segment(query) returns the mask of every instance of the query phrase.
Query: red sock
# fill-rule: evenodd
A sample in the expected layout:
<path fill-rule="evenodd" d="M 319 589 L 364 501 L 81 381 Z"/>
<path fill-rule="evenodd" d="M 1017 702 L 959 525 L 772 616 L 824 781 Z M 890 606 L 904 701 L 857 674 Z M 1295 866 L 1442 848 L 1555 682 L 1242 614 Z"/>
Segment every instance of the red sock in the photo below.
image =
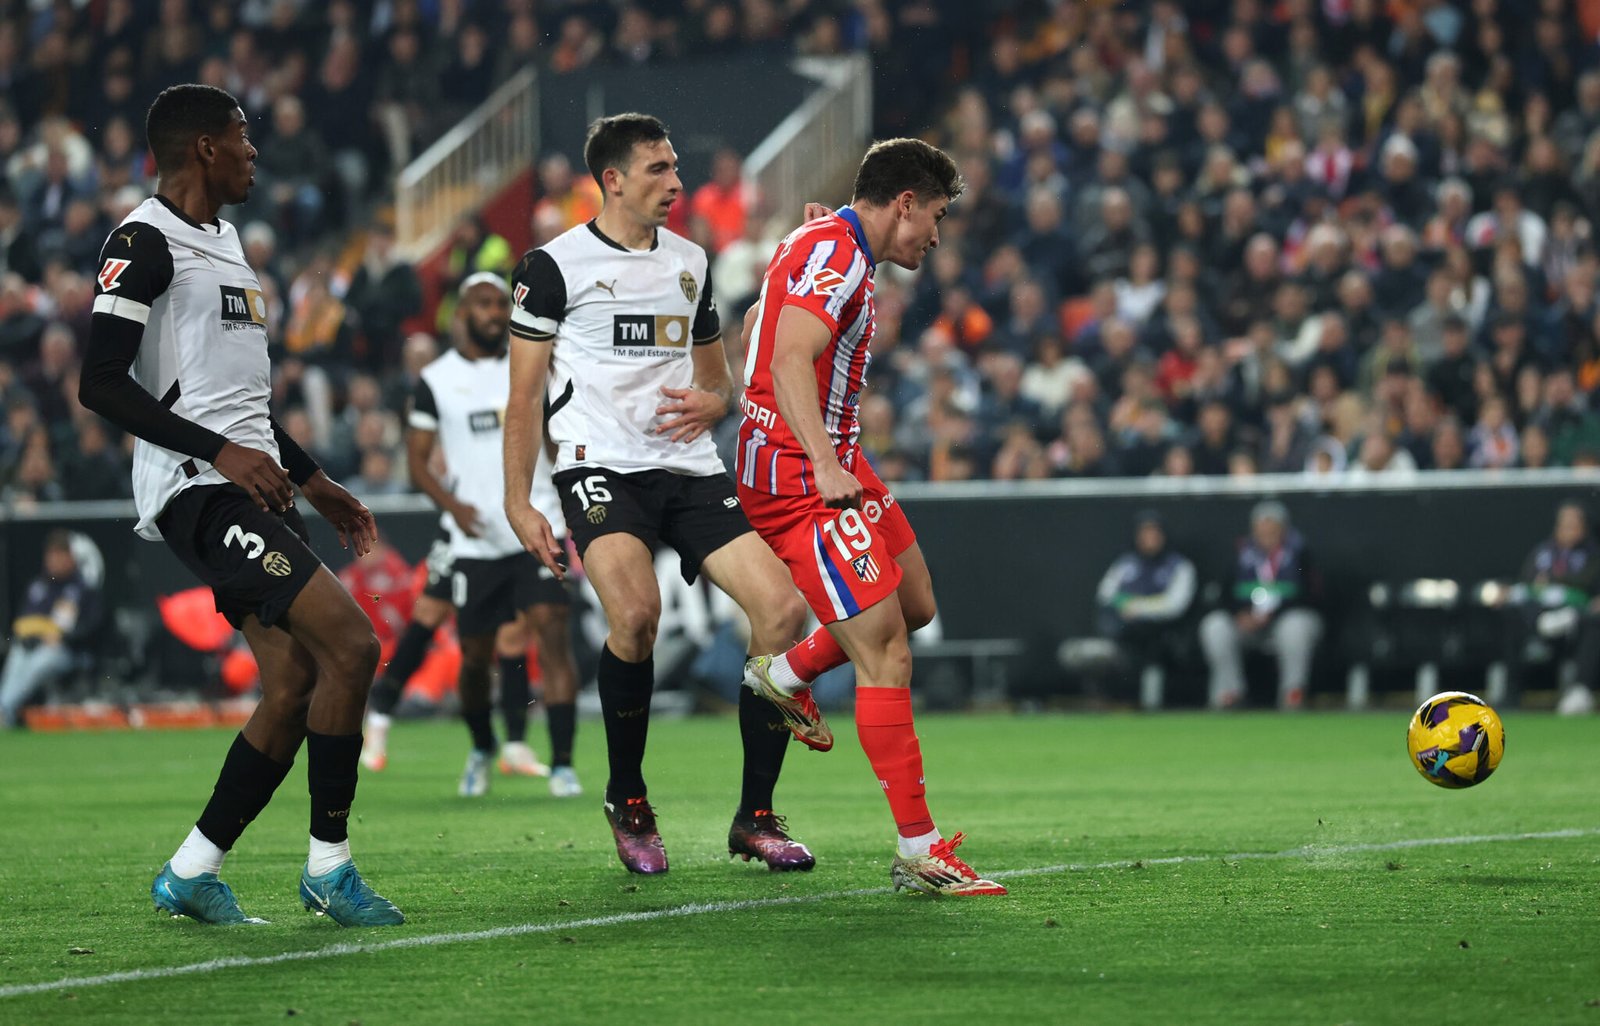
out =
<path fill-rule="evenodd" d="M 922 758 L 919 741 L 915 733 L 910 690 L 905 688 L 858 686 L 856 693 L 856 723 L 861 744 L 884 790 L 901 837 L 919 837 L 933 831 L 934 825 L 926 801 Z"/>
<path fill-rule="evenodd" d="M 822 673 L 842 665 L 848 661 L 846 654 L 826 627 L 819 627 L 816 631 L 790 649 L 786 654 L 789 665 L 801 681 L 809 684 L 817 679 Z"/>

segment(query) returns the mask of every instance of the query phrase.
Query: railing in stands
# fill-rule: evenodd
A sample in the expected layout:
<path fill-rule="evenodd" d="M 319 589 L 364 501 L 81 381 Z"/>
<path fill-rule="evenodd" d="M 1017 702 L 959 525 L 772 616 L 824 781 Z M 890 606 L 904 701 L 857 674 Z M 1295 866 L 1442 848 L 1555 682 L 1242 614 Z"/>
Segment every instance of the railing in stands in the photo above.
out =
<path fill-rule="evenodd" d="M 870 61 L 864 54 L 839 58 L 800 58 L 792 65 L 795 71 L 823 82 L 823 88 L 808 98 L 777 126 L 744 162 L 744 176 L 762 198 L 769 212 L 798 215 L 806 201 L 828 201 L 827 191 L 837 186 L 858 163 L 872 132 L 872 94 Z"/>
<path fill-rule="evenodd" d="M 397 180 L 397 245 L 406 258 L 419 261 L 445 241 L 461 217 L 477 208 L 533 163 L 539 144 L 539 113 L 536 70 L 529 66 L 498 88 L 486 101 L 406 166 Z"/>

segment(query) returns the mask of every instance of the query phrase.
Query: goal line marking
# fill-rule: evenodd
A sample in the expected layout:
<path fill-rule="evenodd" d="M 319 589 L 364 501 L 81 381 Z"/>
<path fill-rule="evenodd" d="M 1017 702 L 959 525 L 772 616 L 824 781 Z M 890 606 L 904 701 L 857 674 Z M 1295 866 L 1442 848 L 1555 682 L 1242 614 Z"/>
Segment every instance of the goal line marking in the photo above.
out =
<path fill-rule="evenodd" d="M 175 966 L 146 968 L 34 983 L 0 986 L 0 999 L 48 992 L 81 989 L 121 983 L 206 974 L 222 970 L 309 961 L 414 948 L 440 946 L 721 913 L 819 903 L 839 899 L 889 894 L 891 888 L 875 887 L 782 897 L 684 904 L 669 908 L 554 922 L 531 923 L 471 931 L 419 935 L 367 943 L 344 943 L 265 956 L 234 956 Z M 1243 852 L 1224 855 L 1189 855 L 1065 864 L 1009 870 L 990 874 L 996 880 L 1077 872 L 1215 862 L 1291 860 L 1448 846 L 1579 838 L 1600 836 L 1600 828 L 1572 828 L 1552 831 L 1411 839 L 1386 842 L 1333 845 L 1315 844 L 1268 852 Z"/>

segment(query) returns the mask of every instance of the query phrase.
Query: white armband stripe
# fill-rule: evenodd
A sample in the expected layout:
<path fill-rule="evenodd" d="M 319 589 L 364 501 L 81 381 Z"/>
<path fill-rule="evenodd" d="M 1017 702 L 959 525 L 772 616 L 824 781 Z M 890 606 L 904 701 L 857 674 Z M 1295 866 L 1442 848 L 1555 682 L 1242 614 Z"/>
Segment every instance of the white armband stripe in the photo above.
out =
<path fill-rule="evenodd" d="M 559 327 L 559 323 L 554 319 L 538 317 L 518 307 L 514 307 L 511 314 L 511 323 L 523 328 L 543 334 L 554 335 Z"/>
<path fill-rule="evenodd" d="M 124 297 L 102 294 L 95 298 L 92 309 L 92 313 L 102 313 L 136 322 L 142 326 L 147 323 L 151 310 L 149 306 Z"/>
<path fill-rule="evenodd" d="M 427 431 L 437 431 L 439 426 L 437 418 L 423 411 L 413 409 L 408 415 L 408 425 L 412 428 Z"/>

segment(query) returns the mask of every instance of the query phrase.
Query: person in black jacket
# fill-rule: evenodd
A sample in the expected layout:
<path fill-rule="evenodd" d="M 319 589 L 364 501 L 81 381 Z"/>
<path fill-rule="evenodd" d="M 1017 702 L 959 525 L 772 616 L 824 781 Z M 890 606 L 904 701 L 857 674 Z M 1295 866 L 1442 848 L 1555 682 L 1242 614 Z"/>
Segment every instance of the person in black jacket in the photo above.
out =
<path fill-rule="evenodd" d="M 1144 509 L 1134 517 L 1134 548 L 1115 559 L 1101 579 L 1096 595 L 1097 607 L 1096 622 L 1102 636 L 1117 642 L 1141 665 L 1163 662 L 1170 652 L 1171 632 L 1190 607 L 1196 591 L 1196 572 L 1192 561 L 1169 546 L 1165 526 L 1159 512 Z"/>
<path fill-rule="evenodd" d="M 1251 512 L 1251 536 L 1240 543 L 1234 579 L 1224 607 L 1208 614 L 1200 624 L 1200 639 L 1210 670 L 1210 704 L 1215 708 L 1237 707 L 1246 696 L 1242 657 L 1244 646 L 1260 647 L 1276 653 L 1279 664 L 1278 704 L 1283 709 L 1297 709 L 1303 704 L 1315 649 L 1323 630 L 1322 616 L 1312 607 L 1317 591 L 1303 539 L 1292 529 L 1286 508 L 1277 501 L 1262 501 Z"/>
<path fill-rule="evenodd" d="M 65 530 L 51 531 L 44 544 L 42 572 L 29 585 L 11 632 L 13 641 L 0 674 L 0 724 L 11 728 L 20 722 L 22 710 L 43 688 L 71 672 L 99 626 L 101 605 L 99 590 L 86 582 L 71 548 L 71 535 Z"/>
<path fill-rule="evenodd" d="M 1536 634 L 1561 648 L 1570 648 L 1577 661 L 1577 682 L 1561 700 L 1562 712 L 1580 712 L 1592 708 L 1592 689 L 1600 675 L 1600 548 L 1591 535 L 1586 511 L 1581 502 L 1570 500 L 1558 506 L 1553 532 L 1528 555 L 1521 569 L 1518 586 L 1508 593 L 1509 610 L 1506 656 L 1510 705 L 1516 705 L 1524 682 L 1528 643 Z"/>

